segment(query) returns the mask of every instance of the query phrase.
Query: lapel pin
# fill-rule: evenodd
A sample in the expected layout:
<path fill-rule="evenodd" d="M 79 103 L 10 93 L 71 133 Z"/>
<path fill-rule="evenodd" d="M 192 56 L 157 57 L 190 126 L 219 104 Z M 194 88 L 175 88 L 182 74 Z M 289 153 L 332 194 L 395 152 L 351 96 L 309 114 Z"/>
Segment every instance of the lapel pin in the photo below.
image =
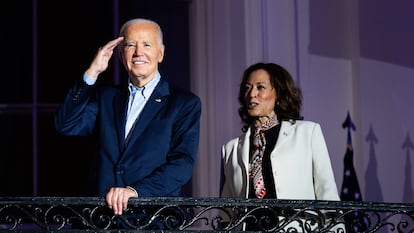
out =
<path fill-rule="evenodd" d="M 162 99 L 158 98 L 154 100 L 158 103 L 162 102 L 161 101 L 161 100 Z"/>

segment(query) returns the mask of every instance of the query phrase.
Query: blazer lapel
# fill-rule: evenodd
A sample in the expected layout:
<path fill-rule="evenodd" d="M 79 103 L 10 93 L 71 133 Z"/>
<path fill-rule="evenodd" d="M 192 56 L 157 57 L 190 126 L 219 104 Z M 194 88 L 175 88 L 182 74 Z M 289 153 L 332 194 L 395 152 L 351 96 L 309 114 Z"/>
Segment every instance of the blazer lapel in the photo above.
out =
<path fill-rule="evenodd" d="M 118 95 L 114 97 L 113 107 L 114 109 L 114 116 L 116 124 L 116 126 L 118 134 L 118 143 L 120 151 L 122 151 L 125 138 L 125 131 L 126 117 L 126 113 L 128 101 L 128 93 L 121 91 Z"/>
<path fill-rule="evenodd" d="M 247 187 L 249 187 L 249 172 L 250 142 L 250 136 L 251 132 L 250 127 L 239 139 L 239 144 L 237 150 L 238 150 L 237 154 L 241 154 L 241 158 L 238 158 L 238 162 L 240 167 L 241 167 L 243 176 L 244 179 L 239 184 L 235 184 L 240 188 L 240 196 L 247 197 L 248 194 Z"/>
<path fill-rule="evenodd" d="M 238 150 L 240 151 L 237 153 L 242 155 L 242 164 L 244 169 L 248 170 L 249 159 L 250 155 L 249 151 L 250 149 L 250 136 L 251 132 L 250 128 L 249 128 L 244 135 L 240 137 L 239 141 L 239 145 Z"/>
<path fill-rule="evenodd" d="M 296 126 L 296 124 L 288 121 L 282 121 L 281 123 L 281 127 L 278 138 L 276 145 L 273 150 L 274 151 L 282 144 L 287 140 L 289 135 L 290 135 L 292 131 Z"/>
<path fill-rule="evenodd" d="M 137 139 L 141 134 L 149 123 L 159 111 L 167 102 L 167 98 L 169 94 L 169 86 L 167 82 L 161 79 L 157 86 L 154 90 L 139 116 L 134 124 L 133 128 L 131 129 L 131 133 L 128 137 L 128 144 Z"/>

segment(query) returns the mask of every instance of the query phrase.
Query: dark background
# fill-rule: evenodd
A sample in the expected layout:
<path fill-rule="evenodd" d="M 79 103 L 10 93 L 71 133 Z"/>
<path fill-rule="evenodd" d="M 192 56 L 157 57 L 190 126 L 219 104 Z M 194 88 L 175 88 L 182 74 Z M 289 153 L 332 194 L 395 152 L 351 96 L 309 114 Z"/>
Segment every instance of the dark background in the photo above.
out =
<path fill-rule="evenodd" d="M 65 137 L 56 133 L 53 123 L 53 118 L 57 107 L 76 80 L 80 78 L 92 60 L 98 48 L 116 37 L 121 26 L 126 20 L 137 17 L 149 18 L 158 22 L 163 30 L 166 49 L 164 60 L 160 67 L 161 75 L 174 84 L 187 88 L 189 87 L 189 67 L 188 14 L 189 0 L 139 0 L 47 1 L 37 1 L 2 1 L 0 11 L 0 40 L 2 47 L 0 98 L 0 179 L 0 196 L 82 196 L 83 186 L 91 159 L 94 153 L 92 137 Z M 114 57 L 108 70 L 101 76 L 100 81 L 115 84 L 125 81 L 126 74 L 118 59 Z M 189 195 L 188 190 L 183 195 Z"/>

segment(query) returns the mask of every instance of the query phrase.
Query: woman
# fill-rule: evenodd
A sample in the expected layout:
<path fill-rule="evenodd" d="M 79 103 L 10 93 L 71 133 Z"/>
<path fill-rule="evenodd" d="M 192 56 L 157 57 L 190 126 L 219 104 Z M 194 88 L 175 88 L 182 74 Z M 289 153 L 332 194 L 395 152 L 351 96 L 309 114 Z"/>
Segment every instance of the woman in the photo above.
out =
<path fill-rule="evenodd" d="M 244 134 L 227 142 L 222 148 L 223 167 L 225 179 L 221 196 L 235 198 L 266 198 L 312 200 L 339 200 L 337 188 L 327 147 L 319 124 L 311 121 L 304 121 L 300 114 L 302 102 L 302 95 L 300 89 L 296 86 L 289 72 L 279 65 L 272 63 L 257 63 L 245 70 L 241 84 L 238 98 L 240 103 L 239 114 L 244 125 L 242 129 Z"/>

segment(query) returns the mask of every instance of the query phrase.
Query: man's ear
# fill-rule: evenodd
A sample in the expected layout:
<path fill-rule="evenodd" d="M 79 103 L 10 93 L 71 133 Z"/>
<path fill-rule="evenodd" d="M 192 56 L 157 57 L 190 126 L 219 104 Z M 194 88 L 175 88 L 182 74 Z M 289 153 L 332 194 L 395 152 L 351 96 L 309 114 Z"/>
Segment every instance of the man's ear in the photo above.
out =
<path fill-rule="evenodd" d="M 160 47 L 158 62 L 161 63 L 164 57 L 165 51 L 165 47 L 163 44 L 161 48 Z"/>

